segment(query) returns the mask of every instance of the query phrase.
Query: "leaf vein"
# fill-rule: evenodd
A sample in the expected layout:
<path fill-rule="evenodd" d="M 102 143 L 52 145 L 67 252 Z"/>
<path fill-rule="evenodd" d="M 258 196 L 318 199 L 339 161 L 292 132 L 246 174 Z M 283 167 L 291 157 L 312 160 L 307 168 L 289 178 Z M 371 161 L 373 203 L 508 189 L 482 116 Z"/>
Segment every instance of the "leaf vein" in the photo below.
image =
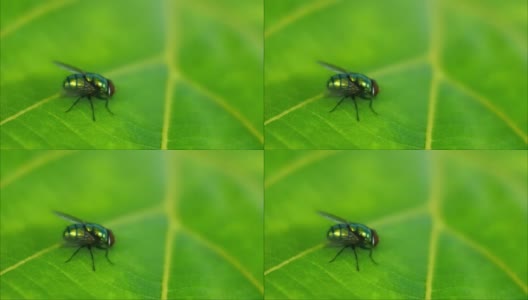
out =
<path fill-rule="evenodd" d="M 60 93 L 56 93 L 56 94 L 50 96 L 39 101 L 38 101 L 32 105 L 18 112 L 11 116 L 6 118 L 0 122 L 0 126 L 2 126 L 7 123 L 14 120 L 24 114 L 48 102 L 52 100 L 56 99 L 60 97 Z"/>
<path fill-rule="evenodd" d="M 217 254 L 230 264 L 242 274 L 252 285 L 256 287 L 258 291 L 262 294 L 264 294 L 264 288 L 262 284 L 235 258 L 222 248 L 199 234 L 186 227 L 182 226 L 181 229 L 192 237 Z"/>
<path fill-rule="evenodd" d="M 178 69 L 177 62 L 175 62 L 174 57 L 177 57 L 177 49 L 176 44 L 179 37 L 176 35 L 180 32 L 175 32 L 174 27 L 174 21 L 175 17 L 173 11 L 176 10 L 174 1 L 166 0 L 164 6 L 165 26 L 166 30 L 165 35 L 165 48 L 164 53 L 165 57 L 165 61 L 168 71 L 165 93 L 164 105 L 163 122 L 161 137 L 161 149 L 167 149 L 168 147 L 170 123 L 170 119 L 172 112 L 174 89 L 175 81 L 178 76 Z"/>
<path fill-rule="evenodd" d="M 437 157 L 433 155 L 432 160 L 430 174 L 430 194 L 427 202 L 430 215 L 432 219 L 431 237 L 429 241 L 428 261 L 425 288 L 425 299 L 431 299 L 433 286 L 434 272 L 436 261 L 438 245 L 438 237 L 443 225 L 441 214 L 441 206 L 443 182 L 442 181 L 444 175 L 441 168 L 441 163 Z"/>
<path fill-rule="evenodd" d="M 494 114 L 500 119 L 519 137 L 520 137 L 525 144 L 528 144 L 528 135 L 519 128 L 511 118 L 493 104 L 490 100 L 474 91 L 460 82 L 449 76 L 445 74 L 444 79 L 449 83 L 470 97 L 470 98 L 475 100 L 482 105 L 487 109 Z"/>
<path fill-rule="evenodd" d="M 25 163 L 15 170 L 8 175 L 4 175 L 0 181 L 0 189 L 1 189 L 17 180 L 26 175 L 47 164 L 71 154 L 72 154 L 78 151 L 49 151 L 44 154 L 32 159 Z"/>
<path fill-rule="evenodd" d="M 268 188 L 284 178 L 299 170 L 300 169 L 325 158 L 331 155 L 335 155 L 341 151 L 312 151 L 307 154 L 303 156 L 299 159 L 295 160 L 279 169 L 275 174 L 268 177 L 265 181 L 264 185 L 265 189 Z"/>
<path fill-rule="evenodd" d="M 446 232 L 457 238 L 464 243 L 484 256 L 496 266 L 502 270 L 512 281 L 524 291 L 524 293 L 528 294 L 528 286 L 501 260 L 487 249 L 471 239 L 466 236 L 460 232 L 446 225 L 442 227 Z"/>
<path fill-rule="evenodd" d="M 226 111 L 243 125 L 262 145 L 264 142 L 264 138 L 261 132 L 258 131 L 252 123 L 235 108 L 229 104 L 226 100 L 210 91 L 204 87 L 195 82 L 190 79 L 180 75 L 180 80 L 181 80 L 190 86 L 197 91 L 205 95 L 215 103 Z"/>
<path fill-rule="evenodd" d="M 7 273 L 14 270 L 19 267 L 30 261 L 43 255 L 55 249 L 59 248 L 61 244 L 60 243 L 56 243 L 56 244 L 41 250 L 30 256 L 5 269 L 0 272 L 0 276 L 2 276 Z"/>
<path fill-rule="evenodd" d="M 175 171 L 177 161 L 173 155 L 166 155 L 166 188 L 164 202 L 164 208 L 168 221 L 165 243 L 164 262 L 161 289 L 161 299 L 168 299 L 168 290 L 171 264 L 175 233 L 180 229 L 177 213 L 179 196 L 177 184 L 178 186 L 180 179 L 178 175 Z"/>
<path fill-rule="evenodd" d="M 320 0 L 311 3 L 308 5 L 304 6 L 275 23 L 275 24 L 268 27 L 264 34 L 264 39 L 265 39 L 286 27 L 291 24 L 308 15 L 326 8 L 338 2 L 337 0 Z"/>
<path fill-rule="evenodd" d="M 72 0 L 61 0 L 63 1 L 48 2 L 42 5 L 35 8 L 23 15 L 19 17 L 16 21 L 9 25 L 5 26 L 3 30 L 0 33 L 0 39 L 12 33 L 25 25 L 38 18 L 61 8 L 65 7 L 67 5 L 76 2 Z"/>
<path fill-rule="evenodd" d="M 440 49 L 441 51 L 441 30 L 442 26 L 440 16 L 440 12 L 441 8 L 438 1 L 433 0 L 429 0 L 429 10 L 430 22 L 429 26 L 430 34 L 428 58 L 432 69 L 432 77 L 428 100 L 428 108 L 427 123 L 425 139 L 425 150 L 431 150 L 432 148 L 434 122 L 436 114 L 438 91 L 438 86 L 442 75 L 440 58 L 441 56 Z"/>

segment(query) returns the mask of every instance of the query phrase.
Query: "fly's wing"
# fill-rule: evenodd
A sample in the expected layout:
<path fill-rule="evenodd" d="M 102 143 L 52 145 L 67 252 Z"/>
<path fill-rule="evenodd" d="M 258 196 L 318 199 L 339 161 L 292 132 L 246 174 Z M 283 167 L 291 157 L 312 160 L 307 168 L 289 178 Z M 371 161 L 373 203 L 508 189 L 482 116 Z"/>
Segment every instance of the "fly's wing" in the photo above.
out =
<path fill-rule="evenodd" d="M 348 92 L 349 93 L 353 95 L 356 95 L 362 91 L 362 89 L 357 83 L 357 82 L 351 80 L 349 75 L 349 84 L 347 88 L 346 89 Z"/>
<path fill-rule="evenodd" d="M 357 234 L 350 230 L 347 236 L 343 236 L 339 241 L 328 241 L 326 245 L 328 247 L 341 247 L 344 245 L 355 245 L 359 244 L 361 240 L 359 236 Z"/>
<path fill-rule="evenodd" d="M 348 86 L 345 86 L 339 89 L 328 89 L 326 92 L 326 96 L 334 96 L 332 97 L 339 96 L 339 97 L 343 96 L 358 95 L 362 90 L 357 84 L 357 83 L 349 79 L 348 82 Z"/>
<path fill-rule="evenodd" d="M 81 234 L 77 231 L 77 235 L 76 235 L 75 239 L 68 240 L 64 241 L 66 246 L 78 246 L 91 245 L 95 242 L 95 238 L 93 234 L 88 231 L 86 224 L 86 222 L 75 217 L 58 211 L 53 211 L 56 215 L 66 220 L 76 224 L 82 224 L 81 228 L 77 227 L 76 229 L 83 233 Z"/>
<path fill-rule="evenodd" d="M 318 61 L 319 64 L 328 69 L 334 72 L 339 73 L 349 73 L 348 71 L 344 69 L 328 63 L 320 61 Z"/>
<path fill-rule="evenodd" d="M 356 242 L 359 240 L 357 236 L 353 231 L 349 224 L 350 222 L 341 218 L 326 212 L 318 211 L 319 214 L 324 217 L 334 222 L 341 224 L 345 224 L 347 225 L 349 230 L 349 234 L 347 238 L 344 238 L 351 241 L 352 242 Z"/>
<path fill-rule="evenodd" d="M 341 224 L 348 224 L 349 222 L 341 218 L 331 214 L 325 212 L 319 211 L 318 210 L 319 215 L 320 215 L 334 222 Z"/>
<path fill-rule="evenodd" d="M 61 212 L 55 211 L 54 212 L 55 214 L 60 217 L 64 219 L 73 223 L 78 223 L 85 224 L 85 222 L 77 218 L 67 214 Z"/>
<path fill-rule="evenodd" d="M 83 230 L 84 234 L 82 235 L 77 235 L 77 237 L 73 240 L 68 240 L 64 241 L 64 245 L 68 247 L 75 247 L 89 245 L 93 245 L 96 240 L 96 239 L 91 233 L 86 230 Z"/>
<path fill-rule="evenodd" d="M 56 61 L 54 61 L 55 64 L 60 67 L 64 69 L 73 73 L 77 73 L 84 74 L 86 73 L 80 69 L 64 63 Z"/>

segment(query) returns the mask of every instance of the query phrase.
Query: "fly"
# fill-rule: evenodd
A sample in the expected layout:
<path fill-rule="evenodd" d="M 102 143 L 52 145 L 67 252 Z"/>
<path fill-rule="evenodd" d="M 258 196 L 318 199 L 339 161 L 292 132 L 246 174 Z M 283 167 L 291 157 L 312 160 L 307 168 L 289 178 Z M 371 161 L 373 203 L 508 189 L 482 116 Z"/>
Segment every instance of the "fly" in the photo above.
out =
<path fill-rule="evenodd" d="M 112 81 L 98 74 L 94 73 L 86 72 L 80 69 L 67 64 L 55 61 L 54 64 L 75 74 L 67 76 L 63 83 L 63 89 L 66 96 L 77 97 L 76 101 L 72 105 L 66 112 L 69 112 L 82 98 L 86 98 L 89 100 L 92 112 L 92 118 L 95 122 L 95 115 L 92 101 L 92 97 L 103 100 L 106 102 L 105 106 L 108 112 L 112 114 L 108 106 L 109 100 L 115 92 L 115 87 Z"/>
<path fill-rule="evenodd" d="M 376 264 L 372 257 L 372 249 L 377 246 L 379 239 L 376 231 L 363 224 L 351 222 L 345 220 L 341 218 L 328 213 L 319 211 L 320 215 L 338 224 L 331 226 L 327 233 L 327 238 L 330 244 L 330 245 L 343 247 L 330 262 L 333 262 L 342 252 L 345 248 L 351 248 L 354 252 L 357 271 L 359 271 L 359 265 L 356 251 L 356 247 L 369 250 L 370 251 L 369 258 Z"/>
<path fill-rule="evenodd" d="M 356 112 L 356 118 L 359 122 L 359 114 L 356 99 L 358 97 L 370 101 L 369 107 L 373 113 L 377 114 L 372 107 L 373 98 L 379 93 L 379 88 L 377 82 L 373 79 L 370 78 L 365 75 L 359 73 L 346 71 L 345 69 L 320 61 L 319 64 L 332 71 L 338 73 L 330 77 L 330 78 L 327 82 L 327 88 L 330 95 L 342 97 L 338 104 L 329 112 L 333 112 L 346 98 L 350 98 L 353 100 Z"/>
<path fill-rule="evenodd" d="M 81 249 L 87 247 L 91 255 L 93 272 L 95 269 L 95 265 L 92 251 L 92 247 L 106 250 L 106 259 L 112 264 L 108 257 L 108 250 L 112 247 L 115 242 L 115 238 L 112 231 L 98 224 L 86 222 L 67 214 L 55 211 L 54 213 L 58 216 L 75 224 L 68 225 L 63 233 L 63 238 L 65 241 L 67 246 L 74 246 L 78 248 L 66 262 L 69 262 L 79 251 Z"/>

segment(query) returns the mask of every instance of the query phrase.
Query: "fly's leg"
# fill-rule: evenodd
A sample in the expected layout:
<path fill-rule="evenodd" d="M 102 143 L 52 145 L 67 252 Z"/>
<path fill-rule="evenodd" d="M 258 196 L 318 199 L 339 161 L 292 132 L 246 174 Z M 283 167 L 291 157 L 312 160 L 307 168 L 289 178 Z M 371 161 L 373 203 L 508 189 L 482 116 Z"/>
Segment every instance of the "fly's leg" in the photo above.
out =
<path fill-rule="evenodd" d="M 370 99 L 370 102 L 369 106 L 371 110 L 374 114 L 378 115 L 378 113 L 374 110 L 372 105 L 373 101 L 373 99 Z"/>
<path fill-rule="evenodd" d="M 348 247 L 349 246 L 346 246 L 344 247 L 337 253 L 333 259 L 329 261 L 329 263 L 333 262 L 342 252 L 344 249 Z"/>
<path fill-rule="evenodd" d="M 70 111 L 71 111 L 71 110 L 80 100 L 81 98 L 82 100 L 82 96 L 78 98 L 77 99 L 68 110 L 65 111 L 66 113 Z"/>
<path fill-rule="evenodd" d="M 94 110 L 93 103 L 90 96 L 89 98 L 88 96 L 88 100 L 89 100 L 92 112 L 92 118 L 95 123 L 95 115 Z"/>
<path fill-rule="evenodd" d="M 356 118 L 359 123 L 359 114 L 356 99 L 355 101 L 355 97 L 352 97 L 353 102 L 354 102 L 356 113 Z"/>
<path fill-rule="evenodd" d="M 95 265 L 93 255 L 92 250 L 90 246 L 87 246 L 90 252 L 91 257 L 92 261 L 92 266 L 94 272 L 95 270 Z"/>
<path fill-rule="evenodd" d="M 372 256 L 372 249 L 370 249 L 370 253 L 369 256 L 374 263 L 377 264 L 377 262 L 375 262 Z"/>
<path fill-rule="evenodd" d="M 359 271 L 359 267 L 357 255 L 356 251 L 354 246 L 351 246 L 352 250 L 353 249 L 356 261 L 356 265 L 357 271 Z"/>
<path fill-rule="evenodd" d="M 114 263 L 112 262 L 111 262 L 108 256 L 108 249 L 106 249 L 106 253 L 105 256 L 109 263 L 110 262 L 112 264 Z"/>
<path fill-rule="evenodd" d="M 114 115 L 114 113 L 110 110 L 108 105 L 109 101 L 108 99 L 105 99 L 106 103 L 105 106 L 107 110 L 110 114 Z"/>
<path fill-rule="evenodd" d="M 91 257 L 92 261 L 92 268 L 94 272 L 95 270 L 95 266 L 93 254 L 91 247 L 91 246 L 88 245 L 84 247 L 87 247 L 90 252 Z M 95 240 L 96 238 L 88 229 L 86 225 L 87 224 L 83 224 L 84 229 L 86 234 L 90 236 L 91 238 Z M 90 97 L 90 103 L 92 103 Z M 95 122 L 95 119 L 94 120 Z"/>
<path fill-rule="evenodd" d="M 329 111 L 332 112 L 343 102 L 346 97 L 346 96 L 342 98 L 332 110 Z"/>
<path fill-rule="evenodd" d="M 64 262 L 66 263 L 68 262 L 71 261 L 72 258 L 77 254 L 79 250 L 83 248 L 85 246 L 82 246 L 78 248 L 72 255 L 69 259 Z"/>

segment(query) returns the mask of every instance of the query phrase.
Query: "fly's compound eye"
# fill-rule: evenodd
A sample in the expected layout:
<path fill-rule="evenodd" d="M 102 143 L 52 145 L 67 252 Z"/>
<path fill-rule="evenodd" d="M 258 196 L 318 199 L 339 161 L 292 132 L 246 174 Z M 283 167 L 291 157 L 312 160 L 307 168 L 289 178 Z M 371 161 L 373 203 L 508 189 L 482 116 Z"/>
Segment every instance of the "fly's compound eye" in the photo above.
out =
<path fill-rule="evenodd" d="M 378 86 L 376 81 L 374 80 L 372 80 L 373 87 L 372 88 L 372 95 L 375 96 L 379 93 L 379 86 Z"/>
<path fill-rule="evenodd" d="M 112 231 L 110 230 L 108 230 L 109 234 L 108 241 L 108 246 L 111 247 L 115 242 L 115 236 L 114 236 Z"/>
<path fill-rule="evenodd" d="M 115 92 L 115 87 L 112 81 L 109 80 L 108 96 L 112 96 Z"/>
<path fill-rule="evenodd" d="M 378 236 L 376 231 L 373 228 L 372 230 L 372 246 L 375 247 L 376 247 L 376 246 L 379 242 L 379 236 Z"/>

